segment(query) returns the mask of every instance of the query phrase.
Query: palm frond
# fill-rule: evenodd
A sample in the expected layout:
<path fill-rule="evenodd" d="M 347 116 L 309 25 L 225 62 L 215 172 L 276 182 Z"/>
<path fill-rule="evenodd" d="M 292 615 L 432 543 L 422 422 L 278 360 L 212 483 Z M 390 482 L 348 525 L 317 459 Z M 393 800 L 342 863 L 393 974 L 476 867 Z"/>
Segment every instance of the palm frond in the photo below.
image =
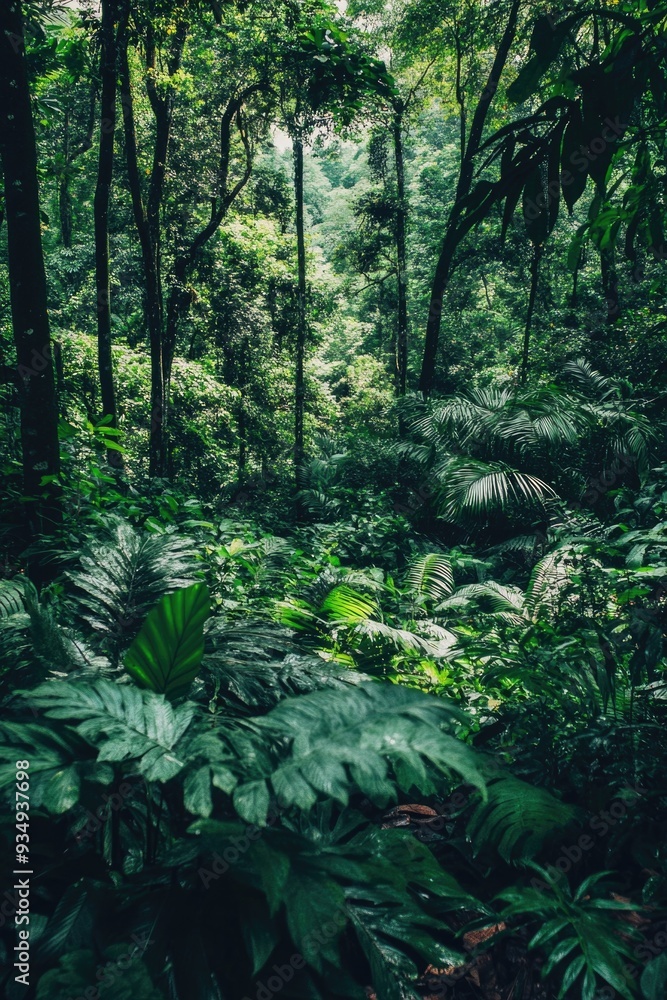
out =
<path fill-rule="evenodd" d="M 397 627 L 375 619 L 365 618 L 355 624 L 353 631 L 357 635 L 365 637 L 372 642 L 383 641 L 390 644 L 396 648 L 419 653 L 437 659 L 448 656 L 457 641 L 456 636 L 451 632 L 432 623 L 416 623 L 415 627 L 422 627 L 431 633 L 431 637 L 425 637 L 409 629 Z"/>
<path fill-rule="evenodd" d="M 458 588 L 452 596 L 437 606 L 436 611 L 445 611 L 449 609 L 459 611 L 463 608 L 472 606 L 487 614 L 501 616 L 511 624 L 527 624 L 524 615 L 524 594 L 519 588 L 500 584 L 494 581 L 488 581 L 484 583 L 469 584 Z"/>
<path fill-rule="evenodd" d="M 255 662 L 251 660 L 231 661 L 216 654 L 205 656 L 203 670 L 212 677 L 215 683 L 215 699 L 225 712 L 233 711 L 245 715 L 256 715 L 261 710 L 269 710 L 285 698 L 328 688 L 339 688 L 366 682 L 371 679 L 357 670 L 352 670 L 316 656 L 305 656 L 292 653 L 279 660 L 268 660 Z"/>
<path fill-rule="evenodd" d="M 611 379 L 600 374 L 582 357 L 568 362 L 563 367 L 563 372 L 566 377 L 573 380 L 581 389 L 601 400 L 607 398 L 615 392 L 616 386 Z"/>
<path fill-rule="evenodd" d="M 0 580 L 0 618 L 6 618 L 10 616 L 24 612 L 25 587 L 28 582 L 25 577 L 18 576 L 11 580 Z"/>
<path fill-rule="evenodd" d="M 236 665 L 252 662 L 273 660 L 277 657 L 286 655 L 294 650 L 294 644 L 289 630 L 269 621 L 245 617 L 237 621 L 220 614 L 211 620 L 206 631 L 207 647 L 218 661 Z"/>
<path fill-rule="evenodd" d="M 568 577 L 566 555 L 561 549 L 556 549 L 544 556 L 533 569 L 525 595 L 525 609 L 530 617 L 535 618 L 541 613 L 552 614 L 557 610 L 560 590 L 567 581 Z"/>
<path fill-rule="evenodd" d="M 472 518 L 488 517 L 495 513 L 513 508 L 525 509 L 527 504 L 543 512 L 547 501 L 555 499 L 557 495 L 553 488 L 538 477 L 520 472 L 506 465 L 451 457 L 434 470 L 440 486 L 439 494 L 440 508 L 443 517 L 454 522 L 463 521 Z"/>
<path fill-rule="evenodd" d="M 330 590 L 320 606 L 318 613 L 329 622 L 343 622 L 350 624 L 361 621 L 378 614 L 379 610 L 377 601 L 369 595 L 362 594 L 345 584 L 340 584 Z"/>
<path fill-rule="evenodd" d="M 418 598 L 425 597 L 432 600 L 441 600 L 452 592 L 454 583 L 451 563 L 447 556 L 442 553 L 430 553 L 419 557 L 413 562 L 406 573 L 405 582 L 412 593 Z"/>

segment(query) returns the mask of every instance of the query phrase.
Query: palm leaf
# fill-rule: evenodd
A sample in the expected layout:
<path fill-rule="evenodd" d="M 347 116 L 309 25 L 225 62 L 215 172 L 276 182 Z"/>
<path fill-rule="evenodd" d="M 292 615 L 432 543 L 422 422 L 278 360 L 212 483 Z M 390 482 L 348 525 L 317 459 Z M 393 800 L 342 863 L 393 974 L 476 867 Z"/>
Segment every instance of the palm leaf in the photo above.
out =
<path fill-rule="evenodd" d="M 455 522 L 467 518 L 489 517 L 494 513 L 516 507 L 520 509 L 528 504 L 543 510 L 545 502 L 558 496 L 552 487 L 537 477 L 523 473 L 502 464 L 459 459 L 449 459 L 436 469 L 435 473 L 441 485 L 439 495 L 441 511 L 444 517 Z"/>
<path fill-rule="evenodd" d="M 451 593 L 453 588 L 453 574 L 450 560 L 442 553 L 430 553 L 416 559 L 408 569 L 405 580 L 407 586 L 418 598 L 425 597 L 434 600 L 441 600 Z"/>
<path fill-rule="evenodd" d="M 24 577 L 18 576 L 11 580 L 0 580 L 0 618 L 4 618 L 21 613 L 25 610 L 24 607 L 25 587 L 30 584 Z"/>
<path fill-rule="evenodd" d="M 122 647 L 129 644 L 149 612 L 164 595 L 188 586 L 198 578 L 198 565 L 194 545 L 189 539 L 170 534 L 154 534 L 139 531 L 119 518 L 114 517 L 107 520 L 102 537 L 91 542 L 80 558 L 81 568 L 68 574 L 75 591 L 68 597 L 75 624 L 94 634 L 116 664 Z"/>

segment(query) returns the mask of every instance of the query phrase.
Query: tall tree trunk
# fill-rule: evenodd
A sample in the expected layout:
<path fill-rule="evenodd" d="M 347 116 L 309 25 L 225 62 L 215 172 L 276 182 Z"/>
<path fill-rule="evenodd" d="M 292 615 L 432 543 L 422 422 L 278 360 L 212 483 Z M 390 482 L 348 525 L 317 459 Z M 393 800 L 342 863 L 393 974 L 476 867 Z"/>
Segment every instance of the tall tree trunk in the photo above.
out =
<path fill-rule="evenodd" d="M 160 213 L 163 202 L 166 171 L 175 97 L 169 84 L 164 94 L 157 84 L 157 50 L 151 21 L 147 25 L 145 43 L 146 89 L 155 120 L 152 168 L 146 201 L 144 202 L 138 159 L 131 80 L 127 50 L 127 33 L 123 32 L 119 55 L 121 67 L 121 91 L 128 175 L 134 216 L 141 247 L 146 299 L 146 314 L 150 344 L 151 366 L 151 417 L 149 451 L 149 476 L 164 477 L 168 470 L 168 408 L 167 389 L 168 381 L 165 360 L 165 339 L 161 265 L 161 236 Z M 167 61 L 167 74 L 171 79 L 179 70 L 187 32 L 186 22 L 179 22 L 174 33 Z"/>
<path fill-rule="evenodd" d="M 614 249 L 613 247 L 608 247 L 600 251 L 600 261 L 602 281 L 606 304 L 606 315 L 605 320 L 607 324 L 613 324 L 619 318 L 620 310 L 620 304 L 619 291 Z"/>
<path fill-rule="evenodd" d="M 525 385 L 529 364 L 529 350 L 531 329 L 539 278 L 539 267 L 543 249 L 541 245 L 535 245 L 533 248 L 533 254 L 531 264 L 531 280 L 528 305 L 524 331 L 522 358 L 520 373 L 520 382 L 522 386 Z"/>
<path fill-rule="evenodd" d="M 96 89 L 93 83 L 90 93 L 90 106 L 86 133 L 84 139 L 78 147 L 72 150 L 71 145 L 71 108 L 67 106 L 64 119 L 63 150 L 64 166 L 59 185 L 59 210 L 62 244 L 67 248 L 71 247 L 73 231 L 72 208 L 72 198 L 70 188 L 70 168 L 77 158 L 92 147 L 95 119 Z"/>
<path fill-rule="evenodd" d="M 474 161 L 482 140 L 487 117 L 517 31 L 521 0 L 514 0 L 508 16 L 507 22 L 489 74 L 485 88 L 479 99 L 473 116 L 467 144 L 462 141 L 465 151 L 461 162 L 455 198 L 448 220 L 440 256 L 436 267 L 431 293 L 419 387 L 425 396 L 431 393 L 434 379 L 444 296 L 453 269 L 455 255 L 462 240 L 472 227 L 472 222 L 464 220 L 464 200 L 470 192 L 474 175 Z"/>
<path fill-rule="evenodd" d="M 293 139 L 294 181 L 296 216 L 297 260 L 297 314 L 295 368 L 295 411 L 294 466 L 296 485 L 300 487 L 300 472 L 304 457 L 304 418 L 305 398 L 304 365 L 307 334 L 307 313 L 306 262 L 304 224 L 304 184 L 303 180 L 304 162 L 302 138 L 298 136 Z M 302 511 L 297 504 L 297 516 L 302 516 Z"/>
<path fill-rule="evenodd" d="M 393 132 L 393 139 L 396 176 L 397 207 L 396 224 L 398 304 L 397 315 L 396 372 L 397 377 L 396 381 L 397 395 L 405 396 L 407 381 L 408 343 L 407 277 L 406 227 L 407 223 L 407 210 L 403 145 L 403 122 L 404 106 L 402 101 L 398 100 L 394 103 Z"/>
<path fill-rule="evenodd" d="M 191 295 L 185 285 L 190 270 L 196 261 L 201 250 L 218 230 L 235 199 L 248 182 L 251 174 L 253 154 L 242 113 L 242 105 L 254 92 L 264 88 L 265 84 L 253 84 L 229 100 L 221 119 L 217 191 L 212 203 L 210 219 L 189 244 L 175 259 L 169 281 L 169 291 L 167 301 L 165 338 L 163 353 L 165 384 L 165 395 L 169 392 L 171 372 L 177 337 L 179 321 L 188 313 L 192 299 Z M 245 166 L 239 179 L 230 189 L 229 184 L 229 167 L 232 131 L 234 119 L 245 150 Z"/>
<path fill-rule="evenodd" d="M 62 243 L 65 248 L 70 248 L 72 241 L 72 201 L 69 186 L 70 142 L 70 109 L 67 105 L 64 113 L 63 136 L 63 153 L 64 165 L 59 186 L 59 209 Z"/>
<path fill-rule="evenodd" d="M 141 250 L 146 301 L 146 318 L 149 336 L 151 364 L 151 387 L 149 441 L 149 476 L 160 476 L 164 474 L 166 449 L 164 445 L 164 388 L 162 346 L 163 342 L 162 303 L 157 259 L 143 200 L 139 168 L 130 73 L 127 50 L 127 38 L 124 32 L 119 52 L 121 71 L 121 101 L 123 116 L 128 179 L 135 221 Z"/>
<path fill-rule="evenodd" d="M 47 291 L 41 237 L 36 145 L 24 43 L 22 14 L 20 0 L 5 0 L 0 6 L 0 51 L 2 58 L 0 77 L 0 155 L 2 159 L 6 205 L 8 263 L 13 330 L 17 356 L 16 382 L 19 390 L 24 494 L 32 499 L 26 506 L 29 532 L 49 533 L 60 520 L 59 496 L 56 482 L 50 481 L 45 491 L 42 482 L 44 477 L 56 477 L 59 473 L 58 414 L 47 303 Z"/>
<path fill-rule="evenodd" d="M 117 81 L 117 63 L 114 0 L 102 0 L 101 40 L 102 44 L 101 63 L 101 80 L 100 135 L 97 183 L 94 200 L 95 265 L 97 303 L 98 361 L 103 416 L 111 419 L 111 426 L 117 427 L 117 416 L 112 357 L 112 347 L 109 257 L 109 209 L 113 170 Z M 109 463 L 118 466 L 122 461 L 121 453 L 109 449 L 107 456 Z"/>
<path fill-rule="evenodd" d="M 244 337 L 241 343 L 239 361 L 239 385 L 240 395 L 238 417 L 238 454 L 237 471 L 238 484 L 241 488 L 245 481 L 247 457 L 247 403 L 246 399 L 248 375 L 247 365 L 248 347 L 248 338 Z"/>

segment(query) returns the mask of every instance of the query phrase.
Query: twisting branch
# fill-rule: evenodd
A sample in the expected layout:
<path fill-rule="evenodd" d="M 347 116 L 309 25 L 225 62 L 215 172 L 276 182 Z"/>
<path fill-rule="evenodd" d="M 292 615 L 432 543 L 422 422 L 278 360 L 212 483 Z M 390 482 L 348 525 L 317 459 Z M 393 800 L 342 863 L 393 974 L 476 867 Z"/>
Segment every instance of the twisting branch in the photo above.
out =
<path fill-rule="evenodd" d="M 211 201 L 211 214 L 208 221 L 175 260 L 170 280 L 170 287 L 167 305 L 167 317 L 164 356 L 165 383 L 168 388 L 176 342 L 179 320 L 188 313 L 192 298 L 185 285 L 187 275 L 201 249 L 212 237 L 219 228 L 233 203 L 248 182 L 251 174 L 254 153 L 250 139 L 243 107 L 252 95 L 268 87 L 266 81 L 260 81 L 245 88 L 231 97 L 221 117 L 217 190 Z M 245 163 L 240 178 L 229 188 L 229 175 L 233 124 L 235 124 L 245 152 Z"/>

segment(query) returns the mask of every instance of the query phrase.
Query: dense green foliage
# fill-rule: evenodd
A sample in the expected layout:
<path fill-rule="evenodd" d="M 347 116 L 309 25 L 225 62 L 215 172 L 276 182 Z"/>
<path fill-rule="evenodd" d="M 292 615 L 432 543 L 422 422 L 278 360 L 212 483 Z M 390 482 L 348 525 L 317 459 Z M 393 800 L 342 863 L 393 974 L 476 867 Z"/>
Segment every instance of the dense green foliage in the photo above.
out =
<path fill-rule="evenodd" d="M 667 451 L 665 447 L 665 132 L 667 5 L 659 0 L 567 4 L 550 15 L 537 3 L 412 0 L 290 1 L 103 0 L 99 3 L 13 2 L 0 12 L 1 92 L 22 95 L 0 121 L 4 188 L 0 233 L 0 451 L 0 792 L 8 805 L 1 820 L 0 983 L 7 1000 L 419 1000 L 664 1000 L 667 981 Z M 30 857 L 30 922 L 11 886 Z M 29 929 L 29 977 L 13 966 L 20 928 Z"/>

